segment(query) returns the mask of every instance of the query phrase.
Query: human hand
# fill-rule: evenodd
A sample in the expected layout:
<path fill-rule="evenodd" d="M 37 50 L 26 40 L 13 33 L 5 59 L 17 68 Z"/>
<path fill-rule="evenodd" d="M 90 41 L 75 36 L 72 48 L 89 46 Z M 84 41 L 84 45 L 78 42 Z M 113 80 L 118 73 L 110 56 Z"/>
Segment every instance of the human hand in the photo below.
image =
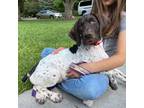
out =
<path fill-rule="evenodd" d="M 72 69 L 69 69 L 67 73 L 66 77 L 71 78 L 78 78 L 82 75 L 76 71 Z"/>
<path fill-rule="evenodd" d="M 82 67 L 80 67 L 84 65 L 81 65 L 85 63 L 83 62 L 76 64 L 73 63 L 71 64 L 66 76 L 66 77 L 71 78 L 79 78 L 81 75 L 85 75 L 90 73 Z"/>
<path fill-rule="evenodd" d="M 65 49 L 62 47 L 61 47 L 57 49 L 52 52 L 52 54 L 57 54 L 61 51 Z"/>

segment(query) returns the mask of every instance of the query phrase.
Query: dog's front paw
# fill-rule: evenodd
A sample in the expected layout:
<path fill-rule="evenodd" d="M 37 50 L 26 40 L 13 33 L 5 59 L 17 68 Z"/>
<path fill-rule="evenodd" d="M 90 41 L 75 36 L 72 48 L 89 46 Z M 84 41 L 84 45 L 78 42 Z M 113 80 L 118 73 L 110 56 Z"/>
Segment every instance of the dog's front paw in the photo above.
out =
<path fill-rule="evenodd" d="M 114 75 L 110 75 L 109 78 L 109 84 L 112 90 L 117 90 L 118 88 L 118 84 L 116 79 Z"/>
<path fill-rule="evenodd" d="M 36 102 L 42 105 L 43 104 L 46 102 L 46 96 L 43 95 L 37 92 L 36 97 L 35 95 Z"/>
<path fill-rule="evenodd" d="M 44 99 L 37 99 L 36 97 L 36 102 L 42 105 L 47 101 Z"/>
<path fill-rule="evenodd" d="M 63 98 L 61 94 L 59 93 L 54 93 L 54 91 L 51 95 L 50 97 L 49 95 L 49 99 L 53 102 L 56 103 L 60 103 L 61 102 Z"/>

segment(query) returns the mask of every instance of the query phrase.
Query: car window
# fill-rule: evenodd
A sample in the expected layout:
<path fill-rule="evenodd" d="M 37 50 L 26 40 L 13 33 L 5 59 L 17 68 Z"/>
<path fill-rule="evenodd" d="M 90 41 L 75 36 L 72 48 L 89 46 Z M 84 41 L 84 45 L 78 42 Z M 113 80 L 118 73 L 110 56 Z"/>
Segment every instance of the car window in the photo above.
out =
<path fill-rule="evenodd" d="M 82 2 L 81 1 L 80 6 L 87 6 L 92 4 L 92 1 L 84 1 L 86 2 Z"/>
<path fill-rule="evenodd" d="M 48 13 L 51 11 L 47 10 L 47 14 Z"/>
<path fill-rule="evenodd" d="M 55 10 L 51 10 L 51 12 L 57 12 Z"/>
<path fill-rule="evenodd" d="M 39 12 L 42 13 L 42 14 L 47 12 L 45 11 L 47 10 L 44 10 Z"/>
<path fill-rule="evenodd" d="M 47 13 L 54 13 L 50 10 L 47 10 Z"/>

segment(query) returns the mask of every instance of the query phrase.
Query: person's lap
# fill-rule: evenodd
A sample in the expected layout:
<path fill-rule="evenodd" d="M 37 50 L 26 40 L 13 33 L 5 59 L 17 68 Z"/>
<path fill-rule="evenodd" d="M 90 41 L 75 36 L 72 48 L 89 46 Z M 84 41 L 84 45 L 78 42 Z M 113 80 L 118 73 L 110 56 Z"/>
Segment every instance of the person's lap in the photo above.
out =
<path fill-rule="evenodd" d="M 89 74 L 91 75 L 82 76 L 81 78 L 77 79 L 72 79 L 66 80 L 61 83 L 59 87 L 63 90 L 75 96 L 80 99 L 85 100 L 93 100 L 100 96 L 107 90 L 109 83 L 107 76 L 102 74 Z"/>
<path fill-rule="evenodd" d="M 86 75 L 81 77 L 78 79 L 68 79 L 63 81 L 59 86 L 61 89 L 75 96 L 80 99 L 85 100 L 92 100 L 97 98 L 103 94 L 107 89 L 109 84 L 109 81 L 107 76 L 103 74 L 89 74 L 91 75 Z M 41 56 L 43 58 L 54 51 L 56 49 L 50 48 L 46 48 L 42 51 Z"/>

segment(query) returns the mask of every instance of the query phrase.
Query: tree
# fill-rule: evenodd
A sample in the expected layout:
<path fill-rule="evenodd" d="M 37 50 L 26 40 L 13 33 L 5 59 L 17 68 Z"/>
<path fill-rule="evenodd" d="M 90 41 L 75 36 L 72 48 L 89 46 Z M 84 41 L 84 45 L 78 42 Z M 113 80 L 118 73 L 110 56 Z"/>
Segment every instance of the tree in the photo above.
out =
<path fill-rule="evenodd" d="M 74 3 L 77 1 L 81 1 L 79 0 L 53 0 L 54 7 L 55 7 L 60 10 L 65 10 L 64 11 L 64 17 L 67 19 L 72 19 L 73 17 L 73 15 L 72 10 L 73 12 Z M 64 8 L 65 9 L 63 9 L 63 8 Z"/>
<path fill-rule="evenodd" d="M 76 0 L 63 0 L 63 4 L 65 9 L 64 8 L 65 12 L 65 18 L 68 19 L 72 19 L 73 18 L 72 9 L 73 11 L 74 2 L 75 4 Z"/>
<path fill-rule="evenodd" d="M 54 9 L 61 12 L 64 12 L 64 8 L 63 1 L 61 0 L 54 0 L 52 1 L 53 7 Z"/>
<path fill-rule="evenodd" d="M 24 4 L 25 0 L 18 0 L 18 19 L 20 20 L 21 17 L 23 13 L 24 9 Z"/>

